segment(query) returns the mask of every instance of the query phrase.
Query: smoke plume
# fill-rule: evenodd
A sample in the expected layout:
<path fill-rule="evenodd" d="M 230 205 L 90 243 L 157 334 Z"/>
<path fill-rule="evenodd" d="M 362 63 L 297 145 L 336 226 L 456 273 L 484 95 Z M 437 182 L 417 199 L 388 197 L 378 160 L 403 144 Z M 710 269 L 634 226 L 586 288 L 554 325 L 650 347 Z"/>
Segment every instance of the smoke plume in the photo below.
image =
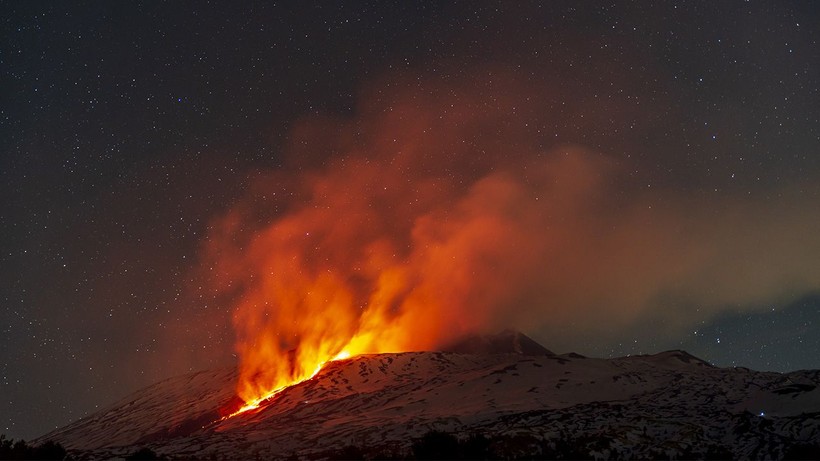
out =
<path fill-rule="evenodd" d="M 480 77 L 419 82 L 401 80 L 375 82 L 363 95 L 355 117 L 306 117 L 292 128 L 283 167 L 254 175 L 246 197 L 213 223 L 205 251 L 212 283 L 223 301 L 232 305 L 241 376 L 239 395 L 249 401 L 311 372 L 341 352 L 356 353 L 429 349 L 465 333 L 513 326 L 557 337 L 609 334 L 648 318 L 661 318 L 659 329 L 677 330 L 708 318 L 721 310 L 789 299 L 820 286 L 820 218 L 803 185 L 777 191 L 767 198 L 730 194 L 715 198 L 660 189 L 647 191 L 629 171 L 630 163 L 579 144 L 556 144 L 542 128 L 559 115 L 551 102 L 554 94 L 493 73 Z M 596 129 L 594 120 L 577 129 Z"/>

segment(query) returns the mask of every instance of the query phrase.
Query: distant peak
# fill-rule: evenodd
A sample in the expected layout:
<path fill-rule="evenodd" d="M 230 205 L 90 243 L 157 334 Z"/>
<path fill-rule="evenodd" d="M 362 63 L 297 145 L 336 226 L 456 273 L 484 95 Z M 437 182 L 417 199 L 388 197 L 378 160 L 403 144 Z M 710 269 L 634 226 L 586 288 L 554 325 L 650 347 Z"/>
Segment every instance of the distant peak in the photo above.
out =
<path fill-rule="evenodd" d="M 518 331 L 510 329 L 506 329 L 496 334 L 488 335 L 473 334 L 465 336 L 443 348 L 442 351 L 466 354 L 484 355 L 493 354 L 516 354 L 532 356 L 551 356 L 555 354 L 537 342 L 526 335 Z"/>
<path fill-rule="evenodd" d="M 689 364 L 693 364 L 703 366 L 714 367 L 712 364 L 689 353 L 683 350 L 674 349 L 651 355 L 647 357 L 664 360 L 675 360 Z"/>

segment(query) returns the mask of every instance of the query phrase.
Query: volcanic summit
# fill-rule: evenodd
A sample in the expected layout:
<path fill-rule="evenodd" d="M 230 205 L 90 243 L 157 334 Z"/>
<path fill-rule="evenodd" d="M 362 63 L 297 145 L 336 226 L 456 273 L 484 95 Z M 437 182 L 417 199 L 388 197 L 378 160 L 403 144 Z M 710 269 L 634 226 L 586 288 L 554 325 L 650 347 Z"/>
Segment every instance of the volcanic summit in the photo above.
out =
<path fill-rule="evenodd" d="M 682 351 L 607 359 L 589 358 L 574 354 L 556 355 L 522 333 L 506 330 L 498 335 L 468 337 L 442 350 L 364 355 L 327 363 L 315 377 L 285 389 L 263 402 L 257 409 L 226 418 L 225 412 L 235 399 L 236 372 L 232 369 L 202 371 L 168 379 L 133 393 L 110 406 L 33 441 L 58 441 L 77 459 L 123 457 L 145 448 L 167 458 L 272 459 L 296 457 L 300 459 L 414 457 L 437 435 L 462 448 L 479 439 L 485 457 L 695 458 L 730 457 L 756 459 L 779 459 L 796 454 L 818 454 L 820 434 L 820 370 L 786 373 L 758 372 L 743 368 L 717 368 Z M 464 449 L 439 456 L 470 456 Z"/>

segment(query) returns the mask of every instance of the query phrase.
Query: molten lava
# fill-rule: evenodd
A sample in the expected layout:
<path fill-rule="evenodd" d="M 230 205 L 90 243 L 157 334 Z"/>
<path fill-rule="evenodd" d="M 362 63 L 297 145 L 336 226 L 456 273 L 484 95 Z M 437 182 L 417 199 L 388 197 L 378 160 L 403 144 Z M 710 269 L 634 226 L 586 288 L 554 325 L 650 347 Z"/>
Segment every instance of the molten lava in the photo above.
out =
<path fill-rule="evenodd" d="M 315 370 L 309 377 L 295 380 L 294 381 L 279 388 L 271 390 L 265 395 L 251 401 L 245 401 L 244 405 L 234 412 L 221 419 L 226 419 L 259 408 L 262 403 L 288 387 L 295 385 L 308 380 L 316 376 L 327 362 L 322 362 L 316 366 Z M 344 360 L 351 357 L 350 353 L 346 351 L 342 351 L 329 361 L 333 361 Z"/>

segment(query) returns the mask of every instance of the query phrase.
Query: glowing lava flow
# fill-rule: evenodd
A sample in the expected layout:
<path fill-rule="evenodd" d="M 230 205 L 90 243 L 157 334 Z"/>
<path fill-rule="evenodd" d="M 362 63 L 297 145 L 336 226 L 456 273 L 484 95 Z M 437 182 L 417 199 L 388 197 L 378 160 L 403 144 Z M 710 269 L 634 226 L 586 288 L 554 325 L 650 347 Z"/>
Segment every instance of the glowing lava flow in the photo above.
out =
<path fill-rule="evenodd" d="M 240 408 L 236 411 L 222 418 L 224 420 L 252 410 L 258 409 L 262 403 L 287 388 L 309 380 L 316 376 L 321 370 L 327 362 L 343 360 L 351 357 L 351 355 L 348 351 L 343 350 L 334 357 L 326 362 L 320 362 L 310 376 L 290 383 L 275 389 L 256 399 L 247 402 Z"/>

